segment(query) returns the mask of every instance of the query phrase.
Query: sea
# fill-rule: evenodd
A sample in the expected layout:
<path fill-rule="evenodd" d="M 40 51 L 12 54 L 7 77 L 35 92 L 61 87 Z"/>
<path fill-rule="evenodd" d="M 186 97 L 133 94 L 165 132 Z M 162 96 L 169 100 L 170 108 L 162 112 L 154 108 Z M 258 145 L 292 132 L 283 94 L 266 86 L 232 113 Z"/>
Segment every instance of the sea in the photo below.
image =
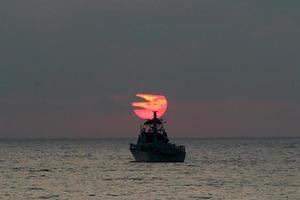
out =
<path fill-rule="evenodd" d="M 0 139 L 0 199 L 9 200 L 55 199 L 62 200 L 93 200 L 97 199 L 104 200 L 117 199 L 140 200 L 164 199 L 175 200 L 179 199 L 210 200 L 281 200 L 287 199 L 300 200 L 300 138 L 234 138 L 192 139 L 170 139 L 175 143 L 185 145 L 187 153 L 185 163 L 141 163 L 135 162 L 129 150 L 129 144 L 137 139 L 130 139 Z"/>

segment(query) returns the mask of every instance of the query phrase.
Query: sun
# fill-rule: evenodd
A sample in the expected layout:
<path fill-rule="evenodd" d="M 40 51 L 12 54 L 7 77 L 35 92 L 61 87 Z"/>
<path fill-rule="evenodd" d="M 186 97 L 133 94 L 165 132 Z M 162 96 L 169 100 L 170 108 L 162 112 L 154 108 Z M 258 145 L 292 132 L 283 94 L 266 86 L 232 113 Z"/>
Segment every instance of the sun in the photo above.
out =
<path fill-rule="evenodd" d="M 133 101 L 132 106 L 138 109 L 133 110 L 135 114 L 142 119 L 152 119 L 153 117 L 153 112 L 156 111 L 157 113 L 157 117 L 159 118 L 163 116 L 167 109 L 167 101 L 166 97 L 162 95 L 148 94 L 144 94 L 138 93 L 140 94 L 136 94 L 136 96 L 141 98 L 145 100 L 145 102 L 134 102 Z"/>

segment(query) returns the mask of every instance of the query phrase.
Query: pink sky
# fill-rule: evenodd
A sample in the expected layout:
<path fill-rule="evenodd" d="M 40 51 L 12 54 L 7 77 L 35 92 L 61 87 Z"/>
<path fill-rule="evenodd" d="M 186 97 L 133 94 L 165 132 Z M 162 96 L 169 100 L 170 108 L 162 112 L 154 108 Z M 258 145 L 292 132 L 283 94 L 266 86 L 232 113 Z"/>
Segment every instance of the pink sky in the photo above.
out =
<path fill-rule="evenodd" d="M 179 101 L 178 102 L 170 100 L 168 110 L 164 117 L 167 119 L 166 129 L 171 137 L 232 137 L 236 136 L 240 137 L 295 136 L 300 136 L 300 124 L 297 122 L 300 117 L 300 103 L 289 101 L 202 101 L 195 102 Z M 139 128 L 139 124 L 143 122 L 135 116 L 130 102 L 120 102 L 122 105 L 119 110 L 109 110 L 104 113 L 99 109 L 94 106 L 89 107 L 88 104 L 92 104 L 98 100 L 92 100 L 83 104 L 82 101 L 74 102 L 73 107 L 63 102 L 50 101 L 43 103 L 24 101 L 22 105 L 16 100 L 15 102 L 11 101 L 5 107 L 2 99 L 2 111 L 7 115 L 1 115 L 0 125 L 1 137 L 8 137 L 134 137 L 138 134 Z M 114 99 L 117 103 L 120 98 Z"/>

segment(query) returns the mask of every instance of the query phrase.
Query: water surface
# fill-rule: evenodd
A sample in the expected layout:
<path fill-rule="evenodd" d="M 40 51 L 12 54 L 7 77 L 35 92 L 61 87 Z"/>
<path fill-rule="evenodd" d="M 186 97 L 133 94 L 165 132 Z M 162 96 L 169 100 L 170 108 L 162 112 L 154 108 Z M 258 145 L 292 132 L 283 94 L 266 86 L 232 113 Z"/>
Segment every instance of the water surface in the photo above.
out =
<path fill-rule="evenodd" d="M 0 199 L 68 199 L 72 200 L 93 199 L 207 199 L 215 200 L 222 199 L 251 199 L 255 200 L 262 199 L 300 199 L 300 138 L 282 138 L 278 139 L 182 139 L 173 141 L 177 143 L 186 145 L 187 155 L 185 163 L 140 163 L 132 162 L 133 158 L 128 149 L 130 143 L 136 139 L 120 139 L 60 140 L 0 140 Z"/>

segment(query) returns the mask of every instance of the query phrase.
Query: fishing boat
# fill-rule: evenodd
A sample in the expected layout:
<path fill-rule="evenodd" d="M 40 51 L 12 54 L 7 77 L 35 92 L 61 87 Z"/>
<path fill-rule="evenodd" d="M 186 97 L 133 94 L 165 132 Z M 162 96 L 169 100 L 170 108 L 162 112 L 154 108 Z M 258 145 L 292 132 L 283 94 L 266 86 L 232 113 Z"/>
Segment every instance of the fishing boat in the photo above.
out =
<path fill-rule="evenodd" d="M 186 154 L 185 146 L 181 145 L 177 145 L 169 142 L 168 136 L 165 130 L 163 124 L 166 122 L 162 119 L 157 117 L 157 113 L 155 110 L 153 113 L 153 118 L 146 120 L 140 128 L 140 134 L 138 135 L 137 144 L 130 144 L 130 150 L 134 157 L 137 162 L 184 162 Z"/>

